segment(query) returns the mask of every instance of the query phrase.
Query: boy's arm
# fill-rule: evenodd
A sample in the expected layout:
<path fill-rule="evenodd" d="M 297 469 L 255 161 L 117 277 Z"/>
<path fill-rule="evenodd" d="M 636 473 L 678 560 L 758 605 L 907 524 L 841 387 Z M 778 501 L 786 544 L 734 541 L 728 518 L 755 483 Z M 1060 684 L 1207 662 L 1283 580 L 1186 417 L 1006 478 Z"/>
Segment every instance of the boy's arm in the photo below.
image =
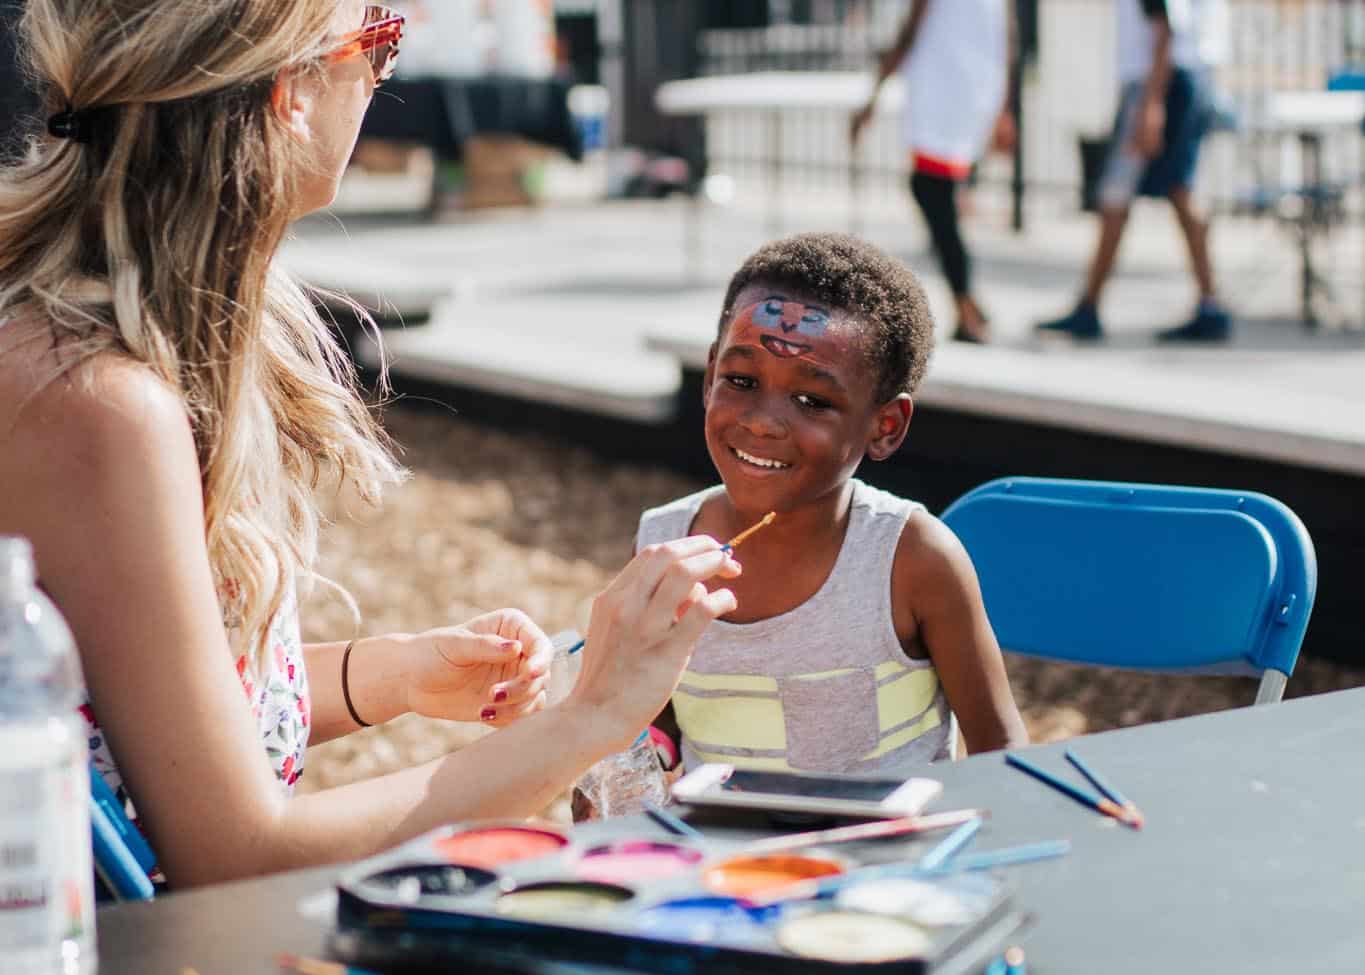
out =
<path fill-rule="evenodd" d="M 1168 15 L 1166 0 L 1141 0 L 1143 11 L 1152 27 L 1153 45 L 1151 68 L 1145 83 L 1138 125 L 1134 133 L 1135 147 L 1143 156 L 1151 158 L 1160 153 L 1164 137 L 1166 96 L 1173 69 L 1172 58 L 1173 34 Z"/>
<path fill-rule="evenodd" d="M 850 140 L 856 143 L 863 129 L 871 119 L 880 88 L 884 81 L 893 74 L 913 47 L 927 10 L 929 0 L 913 0 L 911 8 L 902 24 L 892 45 L 881 57 L 877 74 L 867 104 L 854 115 L 850 125 Z"/>
<path fill-rule="evenodd" d="M 998 644 L 986 614 L 975 570 L 968 555 L 956 536 L 941 521 L 926 514 L 911 518 L 903 531 L 893 574 L 893 595 L 899 606 L 911 608 L 919 637 L 933 662 L 949 702 L 958 719 L 969 754 L 1028 744 L 1027 732 L 1012 695 Z"/>

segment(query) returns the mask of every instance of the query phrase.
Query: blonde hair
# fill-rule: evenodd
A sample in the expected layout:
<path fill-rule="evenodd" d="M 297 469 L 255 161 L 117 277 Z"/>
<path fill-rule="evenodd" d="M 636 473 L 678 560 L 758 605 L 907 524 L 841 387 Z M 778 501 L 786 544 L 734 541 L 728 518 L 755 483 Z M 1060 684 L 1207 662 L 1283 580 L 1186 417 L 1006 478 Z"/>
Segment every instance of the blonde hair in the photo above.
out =
<path fill-rule="evenodd" d="M 312 580 L 320 518 L 315 493 L 322 484 L 349 485 L 372 503 L 399 474 L 385 439 L 359 395 L 355 372 L 305 292 L 272 263 L 287 230 L 303 161 L 270 102 L 277 76 L 284 70 L 317 70 L 327 46 L 336 0 L 28 0 L 20 26 L 21 43 L 48 113 L 74 108 L 84 129 L 82 141 L 34 136 L 22 158 L 0 172 L 0 322 L 22 316 L 47 322 L 61 358 L 53 379 L 93 356 L 113 352 L 143 365 L 182 396 L 192 421 L 202 479 L 207 547 L 227 619 L 239 626 L 254 664 L 261 663 L 266 633 L 293 576 Z"/>

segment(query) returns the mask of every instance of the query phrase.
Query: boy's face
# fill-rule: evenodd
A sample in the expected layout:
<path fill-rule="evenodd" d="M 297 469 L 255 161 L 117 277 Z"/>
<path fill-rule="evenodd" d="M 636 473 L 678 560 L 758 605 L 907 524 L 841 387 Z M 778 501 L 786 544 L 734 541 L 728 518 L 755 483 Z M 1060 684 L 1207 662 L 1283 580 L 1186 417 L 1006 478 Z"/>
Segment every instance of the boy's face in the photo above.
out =
<path fill-rule="evenodd" d="M 712 351 L 704 384 L 707 448 L 737 508 L 755 510 L 790 510 L 839 488 L 851 477 L 866 452 L 879 459 L 892 453 L 903 439 L 910 412 L 909 396 L 902 396 L 885 405 L 876 401 L 877 377 L 865 355 L 866 327 L 847 311 L 822 307 L 781 289 L 757 283 L 739 293 L 732 318 Z"/>

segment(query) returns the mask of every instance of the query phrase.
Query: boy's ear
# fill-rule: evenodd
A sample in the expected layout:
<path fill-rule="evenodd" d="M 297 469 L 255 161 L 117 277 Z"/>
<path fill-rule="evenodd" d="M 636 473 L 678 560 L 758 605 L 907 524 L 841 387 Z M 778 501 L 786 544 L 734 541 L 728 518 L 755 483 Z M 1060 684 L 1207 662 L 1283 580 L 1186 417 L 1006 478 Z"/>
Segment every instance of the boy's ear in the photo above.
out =
<path fill-rule="evenodd" d="M 708 351 L 707 364 L 704 376 L 702 393 L 703 399 L 703 410 L 709 408 L 709 402 L 714 376 L 718 342 L 713 341 Z"/>
<path fill-rule="evenodd" d="M 903 392 L 877 409 L 873 419 L 866 454 L 872 461 L 882 461 L 893 455 L 899 448 L 907 436 L 909 424 L 913 413 L 913 401 L 909 394 Z"/>

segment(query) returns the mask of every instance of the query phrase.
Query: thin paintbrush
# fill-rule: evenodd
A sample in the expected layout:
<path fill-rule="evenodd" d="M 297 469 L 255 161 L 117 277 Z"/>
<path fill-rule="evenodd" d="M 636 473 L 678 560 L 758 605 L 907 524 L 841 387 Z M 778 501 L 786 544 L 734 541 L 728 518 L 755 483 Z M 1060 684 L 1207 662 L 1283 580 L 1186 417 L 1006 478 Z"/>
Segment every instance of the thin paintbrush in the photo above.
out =
<path fill-rule="evenodd" d="M 776 517 L 776 511 L 770 511 L 758 522 L 732 538 L 722 547 L 722 551 L 731 551 L 739 546 L 749 537 L 760 529 L 772 523 Z"/>
<path fill-rule="evenodd" d="M 705 835 L 675 815 L 656 805 L 650 803 L 645 805 L 644 810 L 647 815 L 662 827 L 675 835 L 684 836 L 694 839 L 703 839 Z"/>
<path fill-rule="evenodd" d="M 986 813 L 979 809 L 963 809 L 921 816 L 915 816 L 799 833 L 761 840 L 745 845 L 744 852 L 750 854 L 783 852 L 814 846 L 915 834 L 959 825 L 970 820 L 984 817 Z"/>

